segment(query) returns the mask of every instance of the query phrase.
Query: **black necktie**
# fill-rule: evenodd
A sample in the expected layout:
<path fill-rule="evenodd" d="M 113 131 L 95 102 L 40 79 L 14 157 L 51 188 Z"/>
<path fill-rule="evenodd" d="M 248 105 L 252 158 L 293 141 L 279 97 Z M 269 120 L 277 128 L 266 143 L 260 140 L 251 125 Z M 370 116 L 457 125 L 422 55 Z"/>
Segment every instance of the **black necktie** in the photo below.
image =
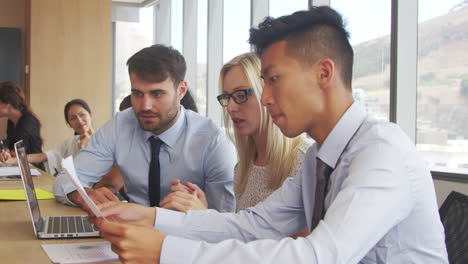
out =
<path fill-rule="evenodd" d="M 162 142 L 159 138 L 152 137 L 149 138 L 151 145 L 151 160 L 149 170 L 149 186 L 148 184 L 150 206 L 155 207 L 153 206 L 158 206 L 160 199 L 160 168 L 159 157 L 160 149 Z"/>
<path fill-rule="evenodd" d="M 323 217 L 325 213 L 324 203 L 326 194 L 326 190 L 329 178 L 333 170 L 331 167 L 318 158 L 316 158 L 317 163 L 316 166 L 316 174 L 317 180 L 315 198 L 314 208 L 313 212 L 311 230 L 312 230 L 317 226 L 319 222 Z"/>

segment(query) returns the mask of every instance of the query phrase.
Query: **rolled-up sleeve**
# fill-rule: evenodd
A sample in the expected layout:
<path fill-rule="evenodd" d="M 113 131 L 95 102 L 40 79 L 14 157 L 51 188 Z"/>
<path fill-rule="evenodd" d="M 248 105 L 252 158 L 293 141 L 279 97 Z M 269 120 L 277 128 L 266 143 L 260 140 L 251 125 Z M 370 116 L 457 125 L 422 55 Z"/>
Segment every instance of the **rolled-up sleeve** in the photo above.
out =
<path fill-rule="evenodd" d="M 69 181 L 67 177 L 64 172 L 59 172 L 56 177 L 53 184 L 53 192 L 56 200 L 59 202 L 67 205 L 71 205 L 75 206 L 77 205 L 73 203 L 68 199 L 67 194 L 75 190 L 76 190 Z"/>

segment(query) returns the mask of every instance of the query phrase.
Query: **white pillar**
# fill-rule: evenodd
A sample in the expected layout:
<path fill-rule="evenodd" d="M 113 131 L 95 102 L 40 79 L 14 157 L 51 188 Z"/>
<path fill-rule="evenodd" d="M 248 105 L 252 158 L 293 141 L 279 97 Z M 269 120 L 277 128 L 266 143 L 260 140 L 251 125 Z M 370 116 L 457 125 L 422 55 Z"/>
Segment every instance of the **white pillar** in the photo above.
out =
<path fill-rule="evenodd" d="M 216 97 L 220 93 L 218 92 L 219 72 L 223 63 L 223 10 L 223 1 L 219 0 L 214 1 L 208 1 L 208 36 L 207 69 L 207 115 L 217 124 L 221 126 L 222 122 L 222 111 Z"/>

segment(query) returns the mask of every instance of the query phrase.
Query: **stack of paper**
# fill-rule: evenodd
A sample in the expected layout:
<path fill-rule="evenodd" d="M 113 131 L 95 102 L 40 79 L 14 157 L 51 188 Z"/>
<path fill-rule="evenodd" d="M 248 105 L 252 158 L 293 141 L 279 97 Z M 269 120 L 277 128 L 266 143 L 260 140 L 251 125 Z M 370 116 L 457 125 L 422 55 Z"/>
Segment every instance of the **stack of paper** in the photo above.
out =
<path fill-rule="evenodd" d="M 42 247 L 54 264 L 55 263 L 84 263 L 106 261 L 118 260 L 118 255 L 112 252 L 110 243 L 106 241 L 102 242 L 75 243 L 71 244 L 52 244 L 42 245 Z"/>

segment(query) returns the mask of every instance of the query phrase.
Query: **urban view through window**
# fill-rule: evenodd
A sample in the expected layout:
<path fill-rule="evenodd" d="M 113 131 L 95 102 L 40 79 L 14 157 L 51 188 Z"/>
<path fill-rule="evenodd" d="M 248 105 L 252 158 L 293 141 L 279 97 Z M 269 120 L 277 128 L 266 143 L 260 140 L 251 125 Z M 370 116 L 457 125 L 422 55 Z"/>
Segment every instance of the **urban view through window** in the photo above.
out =
<path fill-rule="evenodd" d="M 465 50 L 468 46 L 468 1 L 447 1 L 453 2 L 447 11 L 436 17 L 425 21 L 419 21 L 418 34 L 418 78 L 417 101 L 417 134 L 416 141 L 418 151 L 423 153 L 432 170 L 468 174 L 468 54 Z M 433 1 L 419 0 L 419 12 L 424 12 L 423 8 L 430 8 Z"/>
<path fill-rule="evenodd" d="M 423 155 L 431 170 L 464 174 L 468 174 L 468 55 L 465 50 L 468 45 L 468 1 L 453 0 L 447 1 L 418 0 L 418 54 L 416 147 Z M 359 11 L 353 11 L 352 4 L 357 2 L 342 0 L 332 0 L 330 5 L 342 13 L 348 22 L 348 29 L 351 34 L 351 41 L 355 54 L 353 88 L 355 99 L 361 103 L 366 109 L 370 113 L 381 119 L 389 120 L 390 86 L 390 44 L 391 0 L 374 1 L 362 0 L 358 2 L 372 10 L 374 17 L 365 16 Z"/>

